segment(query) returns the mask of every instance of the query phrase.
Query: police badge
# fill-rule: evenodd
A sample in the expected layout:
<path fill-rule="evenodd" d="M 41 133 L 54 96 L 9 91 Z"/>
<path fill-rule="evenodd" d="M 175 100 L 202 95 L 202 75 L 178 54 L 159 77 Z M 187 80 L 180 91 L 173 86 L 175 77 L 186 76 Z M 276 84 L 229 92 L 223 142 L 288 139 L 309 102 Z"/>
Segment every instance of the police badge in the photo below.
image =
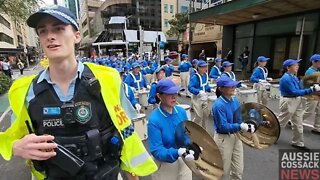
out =
<path fill-rule="evenodd" d="M 75 105 L 75 113 L 76 121 L 82 124 L 85 124 L 86 123 L 91 119 L 92 115 L 91 103 L 90 102 L 86 102 L 82 101 L 83 102 L 77 102 Z"/>

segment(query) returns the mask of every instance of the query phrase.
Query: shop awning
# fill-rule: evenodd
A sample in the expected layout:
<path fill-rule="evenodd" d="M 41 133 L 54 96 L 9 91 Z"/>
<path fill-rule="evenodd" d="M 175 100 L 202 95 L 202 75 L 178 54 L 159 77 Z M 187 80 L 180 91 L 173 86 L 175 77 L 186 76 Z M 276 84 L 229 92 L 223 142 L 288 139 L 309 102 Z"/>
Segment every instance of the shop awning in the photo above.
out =
<path fill-rule="evenodd" d="M 135 30 L 124 30 L 125 37 L 127 42 L 139 42 L 139 40 L 137 38 L 137 31 Z"/>
<path fill-rule="evenodd" d="M 92 46 L 104 46 L 119 45 L 123 45 L 127 44 L 127 42 L 119 41 L 114 41 L 110 42 L 101 42 L 93 43 Z"/>
<path fill-rule="evenodd" d="M 0 54 L 13 54 L 20 53 L 24 52 L 24 49 L 22 48 L 0 48 Z"/>
<path fill-rule="evenodd" d="M 110 18 L 109 23 L 110 24 L 124 24 L 126 20 L 126 17 L 122 16 L 114 16 Z"/>
<path fill-rule="evenodd" d="M 236 0 L 222 4 L 200 11 L 191 14 L 190 17 L 191 22 L 210 24 L 221 25 L 228 25 L 237 24 L 259 20 L 281 16 L 299 13 L 319 9 L 320 7 L 320 0 Z"/>

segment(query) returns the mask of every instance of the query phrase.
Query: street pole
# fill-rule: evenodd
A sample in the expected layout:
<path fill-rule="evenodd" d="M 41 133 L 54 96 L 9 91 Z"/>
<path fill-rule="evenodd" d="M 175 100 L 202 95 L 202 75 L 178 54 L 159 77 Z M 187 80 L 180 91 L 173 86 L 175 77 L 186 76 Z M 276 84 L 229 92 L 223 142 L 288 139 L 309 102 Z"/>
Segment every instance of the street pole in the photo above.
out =
<path fill-rule="evenodd" d="M 303 17 L 302 22 L 300 33 L 299 47 L 298 51 L 298 55 L 297 59 L 299 60 L 301 56 L 301 54 L 303 42 L 304 29 L 305 23 L 305 17 Z"/>
<path fill-rule="evenodd" d="M 189 12 L 188 17 L 189 21 L 189 25 L 188 34 L 189 40 L 188 44 L 189 42 L 188 47 L 189 45 L 188 50 L 188 56 L 190 61 L 191 61 L 193 57 L 192 56 L 192 50 L 191 46 L 192 36 L 191 24 L 190 15 L 193 11 L 192 4 L 192 2 L 190 2 L 194 0 L 191 0 L 189 2 Z"/>
<path fill-rule="evenodd" d="M 126 35 L 125 38 L 125 42 L 126 54 L 126 58 L 128 58 L 128 43 Z M 128 19 L 126 16 L 124 24 L 124 29 L 127 30 L 127 19 Z M 124 34 L 125 34 L 125 33 L 124 32 Z"/>

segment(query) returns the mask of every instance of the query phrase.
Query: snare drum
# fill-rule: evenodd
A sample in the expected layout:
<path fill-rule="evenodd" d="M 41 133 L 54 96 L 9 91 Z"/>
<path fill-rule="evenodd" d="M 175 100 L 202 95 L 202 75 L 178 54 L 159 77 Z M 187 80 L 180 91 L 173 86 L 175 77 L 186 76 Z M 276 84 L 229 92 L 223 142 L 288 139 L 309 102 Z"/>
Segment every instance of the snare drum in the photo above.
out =
<path fill-rule="evenodd" d="M 177 105 L 185 109 L 187 113 L 187 116 L 188 120 L 191 120 L 191 116 L 190 109 L 191 108 L 190 105 L 184 104 L 181 104 Z"/>
<path fill-rule="evenodd" d="M 280 89 L 278 88 L 280 88 L 279 84 L 272 84 L 270 90 L 270 96 L 271 98 L 280 99 Z"/>
<path fill-rule="evenodd" d="M 148 135 L 147 134 L 147 126 L 146 115 L 144 114 L 138 114 L 138 117 L 132 120 L 133 122 L 133 124 L 134 128 L 141 140 L 143 140 L 147 139 Z"/>
<path fill-rule="evenodd" d="M 258 101 L 257 90 L 249 89 L 251 90 L 240 90 L 237 95 L 241 104 L 249 102 L 253 102 L 258 103 Z"/>
<path fill-rule="evenodd" d="M 149 90 L 140 90 L 139 92 L 138 90 L 139 104 L 142 106 L 148 106 L 148 100 Z"/>

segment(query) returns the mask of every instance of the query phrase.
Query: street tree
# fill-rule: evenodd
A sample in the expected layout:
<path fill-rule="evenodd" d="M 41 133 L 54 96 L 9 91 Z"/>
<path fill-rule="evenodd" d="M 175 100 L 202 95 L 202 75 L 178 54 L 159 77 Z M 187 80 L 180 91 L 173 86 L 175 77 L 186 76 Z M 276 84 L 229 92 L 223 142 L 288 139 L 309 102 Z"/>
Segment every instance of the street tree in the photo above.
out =
<path fill-rule="evenodd" d="M 189 21 L 188 14 L 189 13 L 177 13 L 176 15 L 175 13 L 175 18 L 168 21 L 170 25 L 170 29 L 168 30 L 166 34 L 171 37 L 177 37 L 177 42 L 178 48 L 182 41 L 183 40 L 181 40 L 183 36 L 182 36 L 185 31 L 187 30 Z"/>
<path fill-rule="evenodd" d="M 0 13 L 3 13 L 9 15 L 12 19 L 13 20 L 19 22 L 23 22 L 27 19 L 29 15 L 35 11 L 38 7 L 38 3 L 43 1 L 41 0 L 0 0 Z"/>

